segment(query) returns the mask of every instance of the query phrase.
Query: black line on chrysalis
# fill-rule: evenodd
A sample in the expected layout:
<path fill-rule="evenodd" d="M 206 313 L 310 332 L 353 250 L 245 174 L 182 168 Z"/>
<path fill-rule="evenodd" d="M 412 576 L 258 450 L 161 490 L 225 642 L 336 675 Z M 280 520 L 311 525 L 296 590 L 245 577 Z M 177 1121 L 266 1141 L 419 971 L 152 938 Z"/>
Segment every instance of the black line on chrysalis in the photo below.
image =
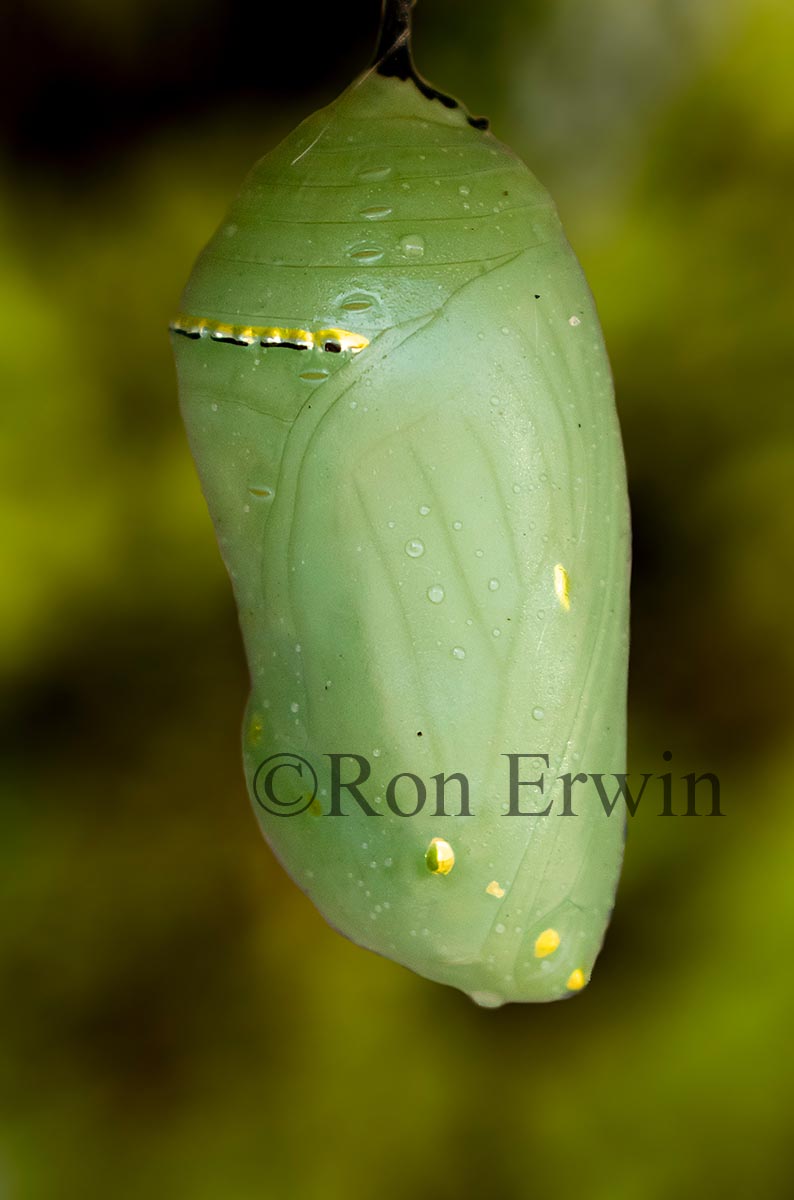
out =
<path fill-rule="evenodd" d="M 241 346 L 247 346 L 251 344 L 250 342 L 244 339 L 238 338 L 232 335 L 216 332 L 210 332 L 210 339 L 214 341 Z"/>
<path fill-rule="evenodd" d="M 458 101 L 438 90 L 421 77 L 414 66 L 411 50 L 411 13 L 415 0 L 383 0 L 381 24 L 374 60 L 375 70 L 384 77 L 394 77 L 406 81 L 410 79 L 426 98 L 439 101 L 446 107 L 451 109 L 460 107 Z M 484 117 L 475 118 L 467 114 L 467 121 L 472 127 L 483 131 L 489 128 L 489 120 Z"/>

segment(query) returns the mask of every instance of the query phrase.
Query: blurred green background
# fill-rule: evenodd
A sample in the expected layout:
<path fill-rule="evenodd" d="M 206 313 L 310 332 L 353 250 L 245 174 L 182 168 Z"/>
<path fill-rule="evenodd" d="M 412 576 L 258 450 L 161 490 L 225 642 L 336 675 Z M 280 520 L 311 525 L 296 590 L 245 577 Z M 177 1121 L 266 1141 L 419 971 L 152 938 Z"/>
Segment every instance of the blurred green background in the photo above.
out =
<path fill-rule="evenodd" d="M 180 423 L 166 326 L 193 261 L 252 162 L 313 108 L 331 99 L 367 61 L 376 34 L 378 1 L 254 8 L 207 0 L 31 0 L 4 19 L 8 61 L 0 205 L 2 368 L 0 649 L 6 683 L 0 890 L 0 1199 L 185 1197 L 200 1200 L 584 1195 L 599 1200 L 699 1195 L 783 1197 L 790 1194 L 794 904 L 793 372 L 794 10 L 789 0 L 420 0 L 414 27 L 419 69 L 482 113 L 552 191 L 595 293 L 613 363 L 631 485 L 635 539 L 630 727 L 632 769 L 661 772 L 666 748 L 674 770 L 719 773 L 725 817 L 661 820 L 651 806 L 630 823 L 626 863 L 612 925 L 591 986 L 572 1003 L 483 1010 L 334 934 L 274 862 L 248 809 L 238 734 L 248 684 L 232 600 Z"/>

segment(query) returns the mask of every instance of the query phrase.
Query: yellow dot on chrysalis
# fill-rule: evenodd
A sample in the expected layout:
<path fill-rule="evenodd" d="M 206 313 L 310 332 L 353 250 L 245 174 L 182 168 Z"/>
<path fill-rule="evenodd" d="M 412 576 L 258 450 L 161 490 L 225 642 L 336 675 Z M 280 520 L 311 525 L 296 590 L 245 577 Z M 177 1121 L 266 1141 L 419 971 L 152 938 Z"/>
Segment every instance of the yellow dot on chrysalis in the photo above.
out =
<path fill-rule="evenodd" d="M 534 953 L 537 958 L 542 958 L 554 952 L 560 944 L 560 934 L 555 930 L 550 928 L 543 931 L 536 939 L 534 949 Z"/>
<path fill-rule="evenodd" d="M 582 989 L 585 985 L 586 981 L 584 973 L 581 968 L 576 968 L 570 975 L 565 986 L 570 990 L 576 991 Z"/>
<path fill-rule="evenodd" d="M 443 839 L 436 837 L 431 840 L 425 856 L 426 865 L 432 873 L 442 875 L 449 874 L 455 863 L 454 851 L 448 842 Z"/>
<path fill-rule="evenodd" d="M 501 898 L 505 895 L 505 891 L 496 880 L 489 882 L 486 888 L 486 893 L 497 898 Z"/>
<path fill-rule="evenodd" d="M 558 563 L 554 568 L 554 583 L 555 591 L 561 606 L 566 611 L 570 611 L 570 584 L 568 572 L 563 565 Z"/>
<path fill-rule="evenodd" d="M 248 740 L 250 745 L 255 746 L 260 742 L 262 735 L 264 726 L 262 718 L 257 714 L 252 717 L 248 730 Z"/>

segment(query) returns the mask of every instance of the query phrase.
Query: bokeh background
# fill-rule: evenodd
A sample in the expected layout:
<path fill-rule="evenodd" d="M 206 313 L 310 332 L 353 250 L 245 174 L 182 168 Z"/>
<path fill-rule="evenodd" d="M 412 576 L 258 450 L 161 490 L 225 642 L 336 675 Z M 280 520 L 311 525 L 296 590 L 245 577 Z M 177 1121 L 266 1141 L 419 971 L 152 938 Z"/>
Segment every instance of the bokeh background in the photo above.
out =
<path fill-rule="evenodd" d="M 414 20 L 417 63 L 428 77 L 485 114 L 553 192 L 597 298 L 615 375 L 631 485 L 635 537 L 630 724 L 632 769 L 661 772 L 667 748 L 675 770 L 719 773 L 725 817 L 660 819 L 652 805 L 630 823 L 626 863 L 612 925 L 591 986 L 571 1003 L 486 1010 L 340 938 L 282 873 L 260 836 L 244 790 L 238 732 L 248 683 L 232 599 L 180 424 L 166 326 L 190 267 L 251 163 L 305 115 L 333 97 L 368 60 L 376 31 L 378 0 L 249 6 L 214 0 L 29 0 L 5 16 L 0 292 L 2 571 L 0 630 L 6 732 L 0 865 L 0 1196 L 5 1200 L 180 1198 L 207 1200 L 583 1195 L 596 1200 L 790 1195 L 794 905 L 793 322 L 794 10 L 789 0 L 421 0 Z"/>

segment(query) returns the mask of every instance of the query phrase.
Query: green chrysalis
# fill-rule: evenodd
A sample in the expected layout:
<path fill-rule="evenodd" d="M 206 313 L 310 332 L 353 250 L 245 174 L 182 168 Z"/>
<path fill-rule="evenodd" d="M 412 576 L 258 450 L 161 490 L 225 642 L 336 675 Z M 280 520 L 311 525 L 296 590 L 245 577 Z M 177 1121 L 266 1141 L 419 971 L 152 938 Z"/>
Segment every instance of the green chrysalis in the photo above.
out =
<path fill-rule="evenodd" d="M 471 995 L 480 1005 L 550 1000 L 573 994 L 587 983 L 610 916 L 623 852 L 625 813 L 606 810 L 574 775 L 625 771 L 629 526 L 624 466 L 609 369 L 593 301 L 549 196 L 523 164 L 464 109 L 417 77 L 409 52 L 410 0 L 387 0 L 376 64 L 254 167 L 221 227 L 196 263 L 172 330 L 184 421 L 236 598 L 253 683 L 243 732 L 245 769 L 255 810 L 275 854 L 331 924 L 358 943 Z"/>

